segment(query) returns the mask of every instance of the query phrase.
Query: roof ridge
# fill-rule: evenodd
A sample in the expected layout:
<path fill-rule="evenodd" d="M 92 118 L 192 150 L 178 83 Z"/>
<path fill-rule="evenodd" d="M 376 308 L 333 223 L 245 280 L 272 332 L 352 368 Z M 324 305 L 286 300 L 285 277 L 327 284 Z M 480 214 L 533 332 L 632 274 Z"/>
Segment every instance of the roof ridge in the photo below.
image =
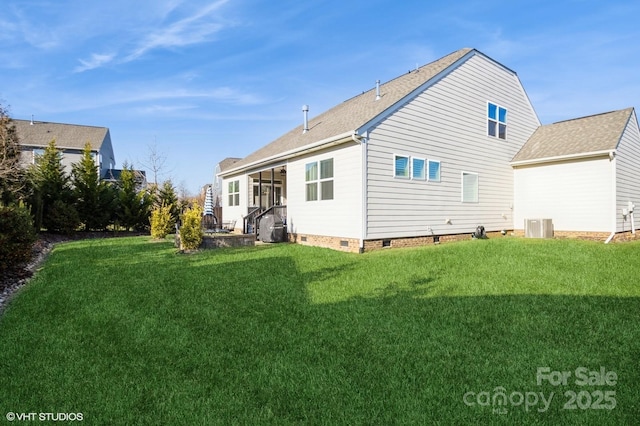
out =
<path fill-rule="evenodd" d="M 626 111 L 634 109 L 632 108 L 634 107 L 630 107 L 621 109 L 617 110 L 614 110 L 606 112 L 598 113 L 584 116 L 572 118 L 551 123 L 549 124 L 559 124 L 569 122 L 576 121 L 584 119 L 592 118 L 609 114 Z"/>
<path fill-rule="evenodd" d="M 106 126 L 87 125 L 81 124 L 64 123 L 58 122 L 51 122 L 26 119 L 28 120 L 22 119 L 18 119 L 14 118 L 11 120 L 15 122 L 19 121 L 22 122 L 33 123 L 34 125 L 39 124 L 49 124 L 69 126 L 80 127 L 88 127 L 100 129 L 108 129 L 108 127 Z"/>
<path fill-rule="evenodd" d="M 445 59 L 446 58 L 461 51 L 466 50 L 465 55 L 470 52 L 477 49 L 465 47 L 465 48 L 458 49 L 447 54 L 434 60 L 419 66 L 413 70 L 409 70 L 405 73 L 400 74 L 384 82 L 380 82 L 380 89 L 384 88 L 384 86 L 389 84 L 412 73 L 417 73 L 427 67 Z M 376 90 L 376 86 L 372 87 L 372 88 L 365 90 L 360 93 L 353 96 L 342 102 L 345 103 L 351 100 L 367 94 L 372 91 Z"/>

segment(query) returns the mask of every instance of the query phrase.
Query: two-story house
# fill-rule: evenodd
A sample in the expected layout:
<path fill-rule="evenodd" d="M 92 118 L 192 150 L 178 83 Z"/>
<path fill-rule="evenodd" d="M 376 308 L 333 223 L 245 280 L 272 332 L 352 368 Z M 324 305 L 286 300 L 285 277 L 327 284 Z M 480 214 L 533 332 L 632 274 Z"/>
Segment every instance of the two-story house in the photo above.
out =
<path fill-rule="evenodd" d="M 464 48 L 376 87 L 309 119 L 307 106 L 303 107 L 303 124 L 240 160 L 221 163 L 218 177 L 222 178 L 223 220 L 236 220 L 238 231 L 248 232 L 247 226 L 263 210 L 277 207 L 292 241 L 350 251 L 365 251 L 382 247 L 415 245 L 467 237 L 481 224 L 488 233 L 522 232 L 526 218 L 551 218 L 559 232 L 592 232 L 610 235 L 624 231 L 621 207 L 639 199 L 640 138 L 634 109 L 611 113 L 601 120 L 585 118 L 565 125 L 542 126 L 516 73 L 475 49 Z M 581 209 L 580 197 L 589 196 L 588 182 L 608 177 L 599 183 L 598 201 L 608 206 L 598 211 L 597 225 L 583 226 L 591 221 L 586 213 L 582 222 L 575 222 L 575 209 Z M 573 133 L 584 124 L 596 129 L 600 124 L 610 130 L 587 141 Z M 565 164 L 579 161 L 581 177 L 573 180 L 564 175 L 576 171 Z M 598 177 L 590 166 L 598 153 Z M 563 192 L 573 193 L 564 207 Z M 556 178 L 540 179 L 552 169 Z M 576 145 L 573 150 L 563 150 L 566 143 Z M 576 194 L 574 184 L 584 185 Z"/>

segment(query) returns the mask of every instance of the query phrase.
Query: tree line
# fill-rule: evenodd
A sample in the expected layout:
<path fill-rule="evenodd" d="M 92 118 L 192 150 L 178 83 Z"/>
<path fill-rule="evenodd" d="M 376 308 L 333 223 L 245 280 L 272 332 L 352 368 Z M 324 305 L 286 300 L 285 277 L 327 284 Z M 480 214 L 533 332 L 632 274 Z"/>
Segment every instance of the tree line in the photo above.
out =
<path fill-rule="evenodd" d="M 56 141 L 52 139 L 42 154 L 35 157 L 34 163 L 25 168 L 20 162 L 21 151 L 19 137 L 6 108 L 0 105 L 0 248 L 0 270 L 20 250 L 14 244 L 24 245 L 23 240 L 28 242 L 29 250 L 37 232 L 44 230 L 59 233 L 69 233 L 77 231 L 131 230 L 146 231 L 150 229 L 150 218 L 153 210 L 163 208 L 165 227 L 173 227 L 187 201 L 180 202 L 173 184 L 168 180 L 159 185 L 143 186 L 132 165 L 125 164 L 116 183 L 102 180 L 89 143 L 85 145 L 81 159 L 72 165 L 71 173 L 67 173 L 62 162 L 62 152 L 56 148 Z"/>

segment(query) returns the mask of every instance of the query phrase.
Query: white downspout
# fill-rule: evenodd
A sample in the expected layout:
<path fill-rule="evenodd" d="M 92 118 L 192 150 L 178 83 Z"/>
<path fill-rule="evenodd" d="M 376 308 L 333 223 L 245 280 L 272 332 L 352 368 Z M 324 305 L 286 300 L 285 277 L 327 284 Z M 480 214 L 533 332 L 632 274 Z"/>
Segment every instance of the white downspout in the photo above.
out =
<path fill-rule="evenodd" d="M 364 239 L 366 234 L 367 206 L 366 208 L 367 198 L 367 142 L 365 138 L 359 136 L 354 132 L 351 136 L 354 141 L 361 144 L 362 178 L 362 187 L 361 208 L 362 214 L 361 233 L 359 243 L 359 249 L 360 253 L 364 252 Z"/>
<path fill-rule="evenodd" d="M 611 243 L 609 242 L 612 240 L 616 233 L 614 230 L 605 241 L 605 244 Z"/>
<path fill-rule="evenodd" d="M 616 169 L 616 155 L 615 151 L 609 151 L 609 157 L 611 164 L 611 169 L 612 173 L 611 180 L 612 184 L 613 204 L 613 212 L 614 210 L 613 219 L 613 226 L 612 231 L 608 238 L 605 240 L 605 244 L 609 244 L 614 237 L 616 233 L 617 227 L 617 206 L 616 199 L 617 201 Z"/>

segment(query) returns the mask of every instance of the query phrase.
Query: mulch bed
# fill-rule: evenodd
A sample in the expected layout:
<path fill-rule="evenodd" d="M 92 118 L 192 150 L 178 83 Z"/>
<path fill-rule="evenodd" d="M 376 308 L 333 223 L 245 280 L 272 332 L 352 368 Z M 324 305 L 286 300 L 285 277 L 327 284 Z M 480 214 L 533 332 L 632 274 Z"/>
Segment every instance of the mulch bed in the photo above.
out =
<path fill-rule="evenodd" d="M 41 233 L 32 248 L 32 255 L 30 261 L 20 268 L 0 275 L 0 314 L 12 296 L 21 288 L 28 283 L 29 280 L 40 267 L 53 248 L 55 244 L 66 241 L 77 240 L 92 238 L 106 238 L 128 236 L 148 235 L 146 233 L 134 232 L 119 232 L 115 234 L 112 232 L 78 232 L 71 235 L 62 235 L 45 233 Z"/>

